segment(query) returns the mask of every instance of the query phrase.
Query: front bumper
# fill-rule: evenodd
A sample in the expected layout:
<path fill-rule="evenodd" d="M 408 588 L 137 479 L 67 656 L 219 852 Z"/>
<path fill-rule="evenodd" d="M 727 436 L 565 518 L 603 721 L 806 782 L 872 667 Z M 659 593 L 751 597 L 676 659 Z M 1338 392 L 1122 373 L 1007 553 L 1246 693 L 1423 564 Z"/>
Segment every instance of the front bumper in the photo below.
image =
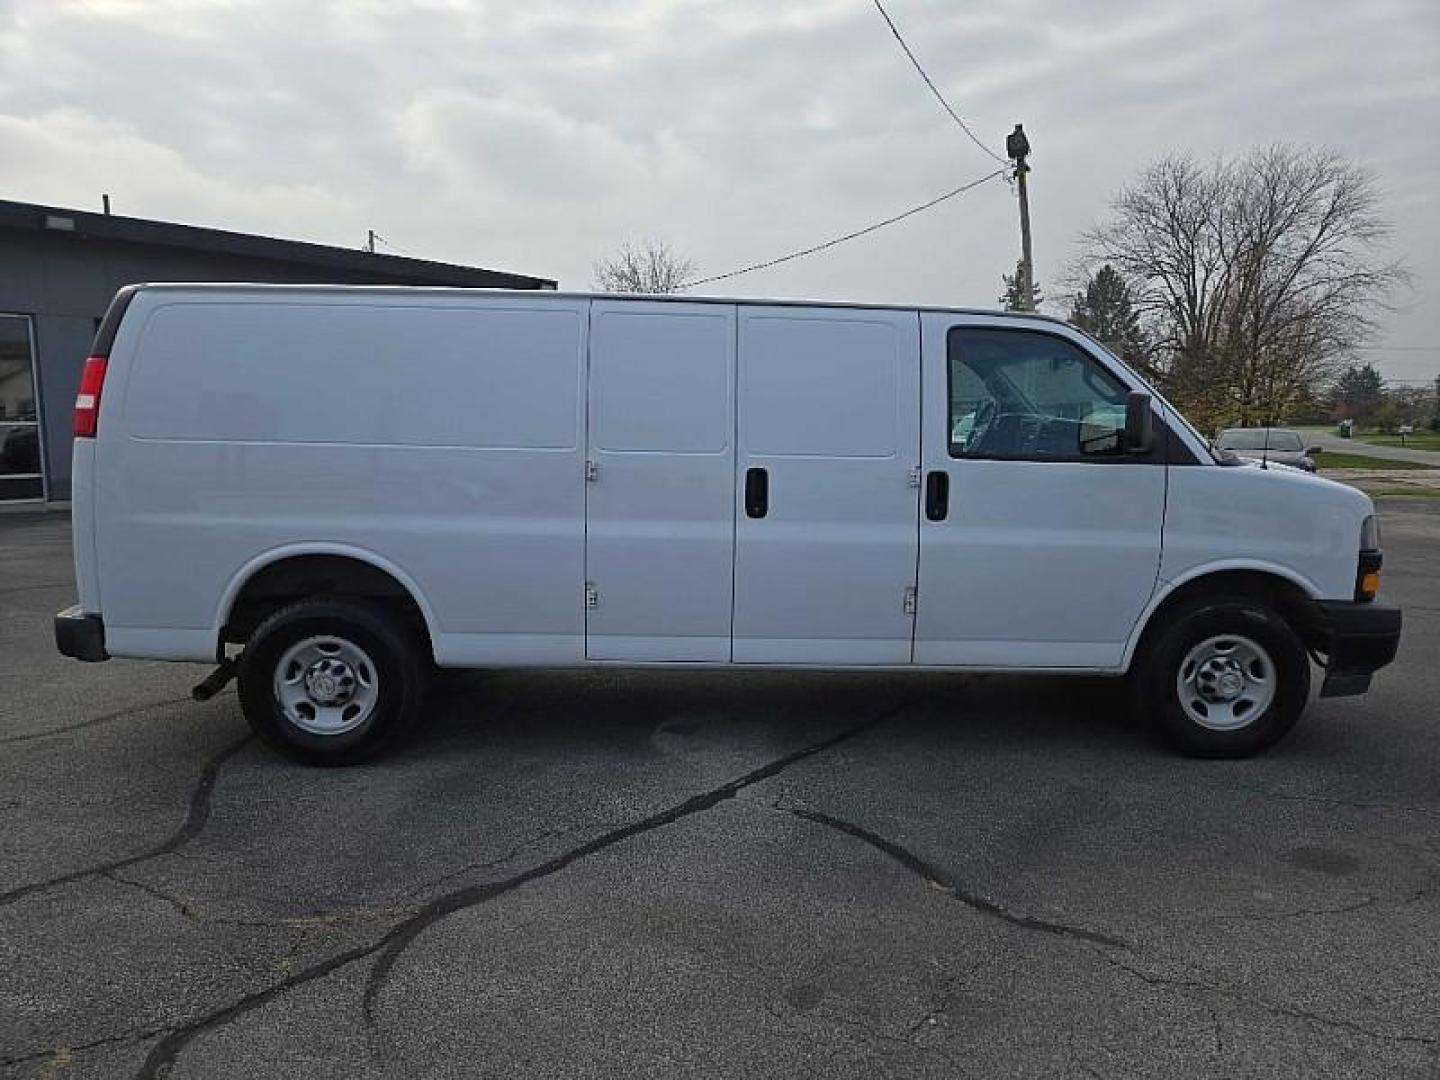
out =
<path fill-rule="evenodd" d="M 1397 652 L 1402 626 L 1401 609 L 1366 602 L 1316 601 L 1314 605 L 1322 651 L 1327 654 L 1326 674 L 1320 693 L 1321 698 L 1364 694 L 1369 688 L 1373 673 L 1393 661 Z"/>
<path fill-rule="evenodd" d="M 62 655 L 90 662 L 106 661 L 110 658 L 106 650 L 103 619 L 99 614 L 86 614 L 76 605 L 59 613 L 54 618 L 54 629 L 57 648 Z"/>

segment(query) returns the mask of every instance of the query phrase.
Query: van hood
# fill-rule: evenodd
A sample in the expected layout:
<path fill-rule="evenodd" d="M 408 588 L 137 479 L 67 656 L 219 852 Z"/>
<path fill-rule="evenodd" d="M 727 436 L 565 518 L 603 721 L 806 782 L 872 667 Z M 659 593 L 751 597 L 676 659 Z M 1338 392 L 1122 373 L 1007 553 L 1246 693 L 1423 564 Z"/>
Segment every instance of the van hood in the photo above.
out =
<path fill-rule="evenodd" d="M 1264 466 L 1257 462 L 1240 458 L 1240 464 L 1227 466 L 1227 470 L 1241 482 L 1255 484 L 1273 484 L 1278 495 L 1283 487 L 1297 496 L 1324 501 L 1349 510 L 1360 521 L 1375 512 L 1373 501 L 1365 493 L 1354 487 L 1296 467 L 1273 461 Z"/>

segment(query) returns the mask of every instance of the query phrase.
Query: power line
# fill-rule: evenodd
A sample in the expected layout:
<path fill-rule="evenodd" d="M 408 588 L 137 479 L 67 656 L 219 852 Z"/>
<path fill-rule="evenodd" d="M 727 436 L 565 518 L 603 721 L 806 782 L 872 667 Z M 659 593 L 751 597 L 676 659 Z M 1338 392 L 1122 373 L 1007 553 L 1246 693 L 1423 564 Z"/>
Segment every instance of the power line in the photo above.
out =
<path fill-rule="evenodd" d="M 873 0 L 875 6 L 885 21 L 896 40 L 931 92 L 940 104 L 955 122 L 978 147 L 994 160 L 1008 167 L 1009 162 L 994 152 L 980 140 L 957 112 L 951 106 L 920 63 L 900 32 L 889 14 L 879 0 Z"/>
<path fill-rule="evenodd" d="M 804 249 L 725 273 L 688 282 L 682 287 L 689 288 L 731 278 L 811 255 L 876 231 L 929 209 L 1008 172 L 1008 162 L 1006 168 L 995 170 L 985 176 L 962 185 L 919 205 L 855 231 L 831 239 Z"/>

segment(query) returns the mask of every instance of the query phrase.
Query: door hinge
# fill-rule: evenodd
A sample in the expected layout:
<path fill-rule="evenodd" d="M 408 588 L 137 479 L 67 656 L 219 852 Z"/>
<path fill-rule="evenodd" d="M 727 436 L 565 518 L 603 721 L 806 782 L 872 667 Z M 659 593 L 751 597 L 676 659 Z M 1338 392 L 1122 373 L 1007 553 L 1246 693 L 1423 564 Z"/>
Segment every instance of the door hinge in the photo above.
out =
<path fill-rule="evenodd" d="M 587 582 L 584 589 L 585 608 L 589 609 L 594 609 L 598 607 L 598 591 L 593 583 Z"/>
<path fill-rule="evenodd" d="M 914 586 L 905 588 L 903 600 L 903 611 L 907 614 L 915 614 L 917 609 L 917 590 Z"/>
<path fill-rule="evenodd" d="M 598 481 L 599 475 L 599 463 L 594 460 L 586 460 L 584 470 L 584 477 L 586 482 L 592 483 Z"/>
<path fill-rule="evenodd" d="M 922 484 L 922 469 L 919 465 L 909 469 L 908 480 L 908 487 L 919 489 Z"/>

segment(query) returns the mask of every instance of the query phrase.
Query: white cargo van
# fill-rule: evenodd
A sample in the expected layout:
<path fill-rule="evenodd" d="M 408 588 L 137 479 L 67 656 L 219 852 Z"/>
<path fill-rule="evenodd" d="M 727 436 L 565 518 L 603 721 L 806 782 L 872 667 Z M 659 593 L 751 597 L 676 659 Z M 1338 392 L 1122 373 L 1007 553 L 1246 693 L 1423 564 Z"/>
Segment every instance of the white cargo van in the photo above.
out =
<path fill-rule="evenodd" d="M 271 745 L 308 762 L 351 762 L 373 754 L 421 717 L 426 671 L 439 668 L 650 664 L 1131 673 L 1142 708 L 1171 743 L 1192 754 L 1238 756 L 1271 744 L 1294 724 L 1309 697 L 1311 657 L 1325 665 L 1321 695 L 1360 694 L 1396 651 L 1401 613 L 1374 603 L 1381 557 L 1373 505 L 1361 492 L 1290 469 L 1223 459 L 1132 371 L 1074 327 L 1048 318 L 957 310 L 400 288 L 159 285 L 123 289 L 103 322 L 75 407 L 73 522 L 79 605 L 55 619 L 59 650 L 84 660 L 135 657 L 219 663 L 198 694 L 212 693 L 235 670 L 247 719 Z"/>

